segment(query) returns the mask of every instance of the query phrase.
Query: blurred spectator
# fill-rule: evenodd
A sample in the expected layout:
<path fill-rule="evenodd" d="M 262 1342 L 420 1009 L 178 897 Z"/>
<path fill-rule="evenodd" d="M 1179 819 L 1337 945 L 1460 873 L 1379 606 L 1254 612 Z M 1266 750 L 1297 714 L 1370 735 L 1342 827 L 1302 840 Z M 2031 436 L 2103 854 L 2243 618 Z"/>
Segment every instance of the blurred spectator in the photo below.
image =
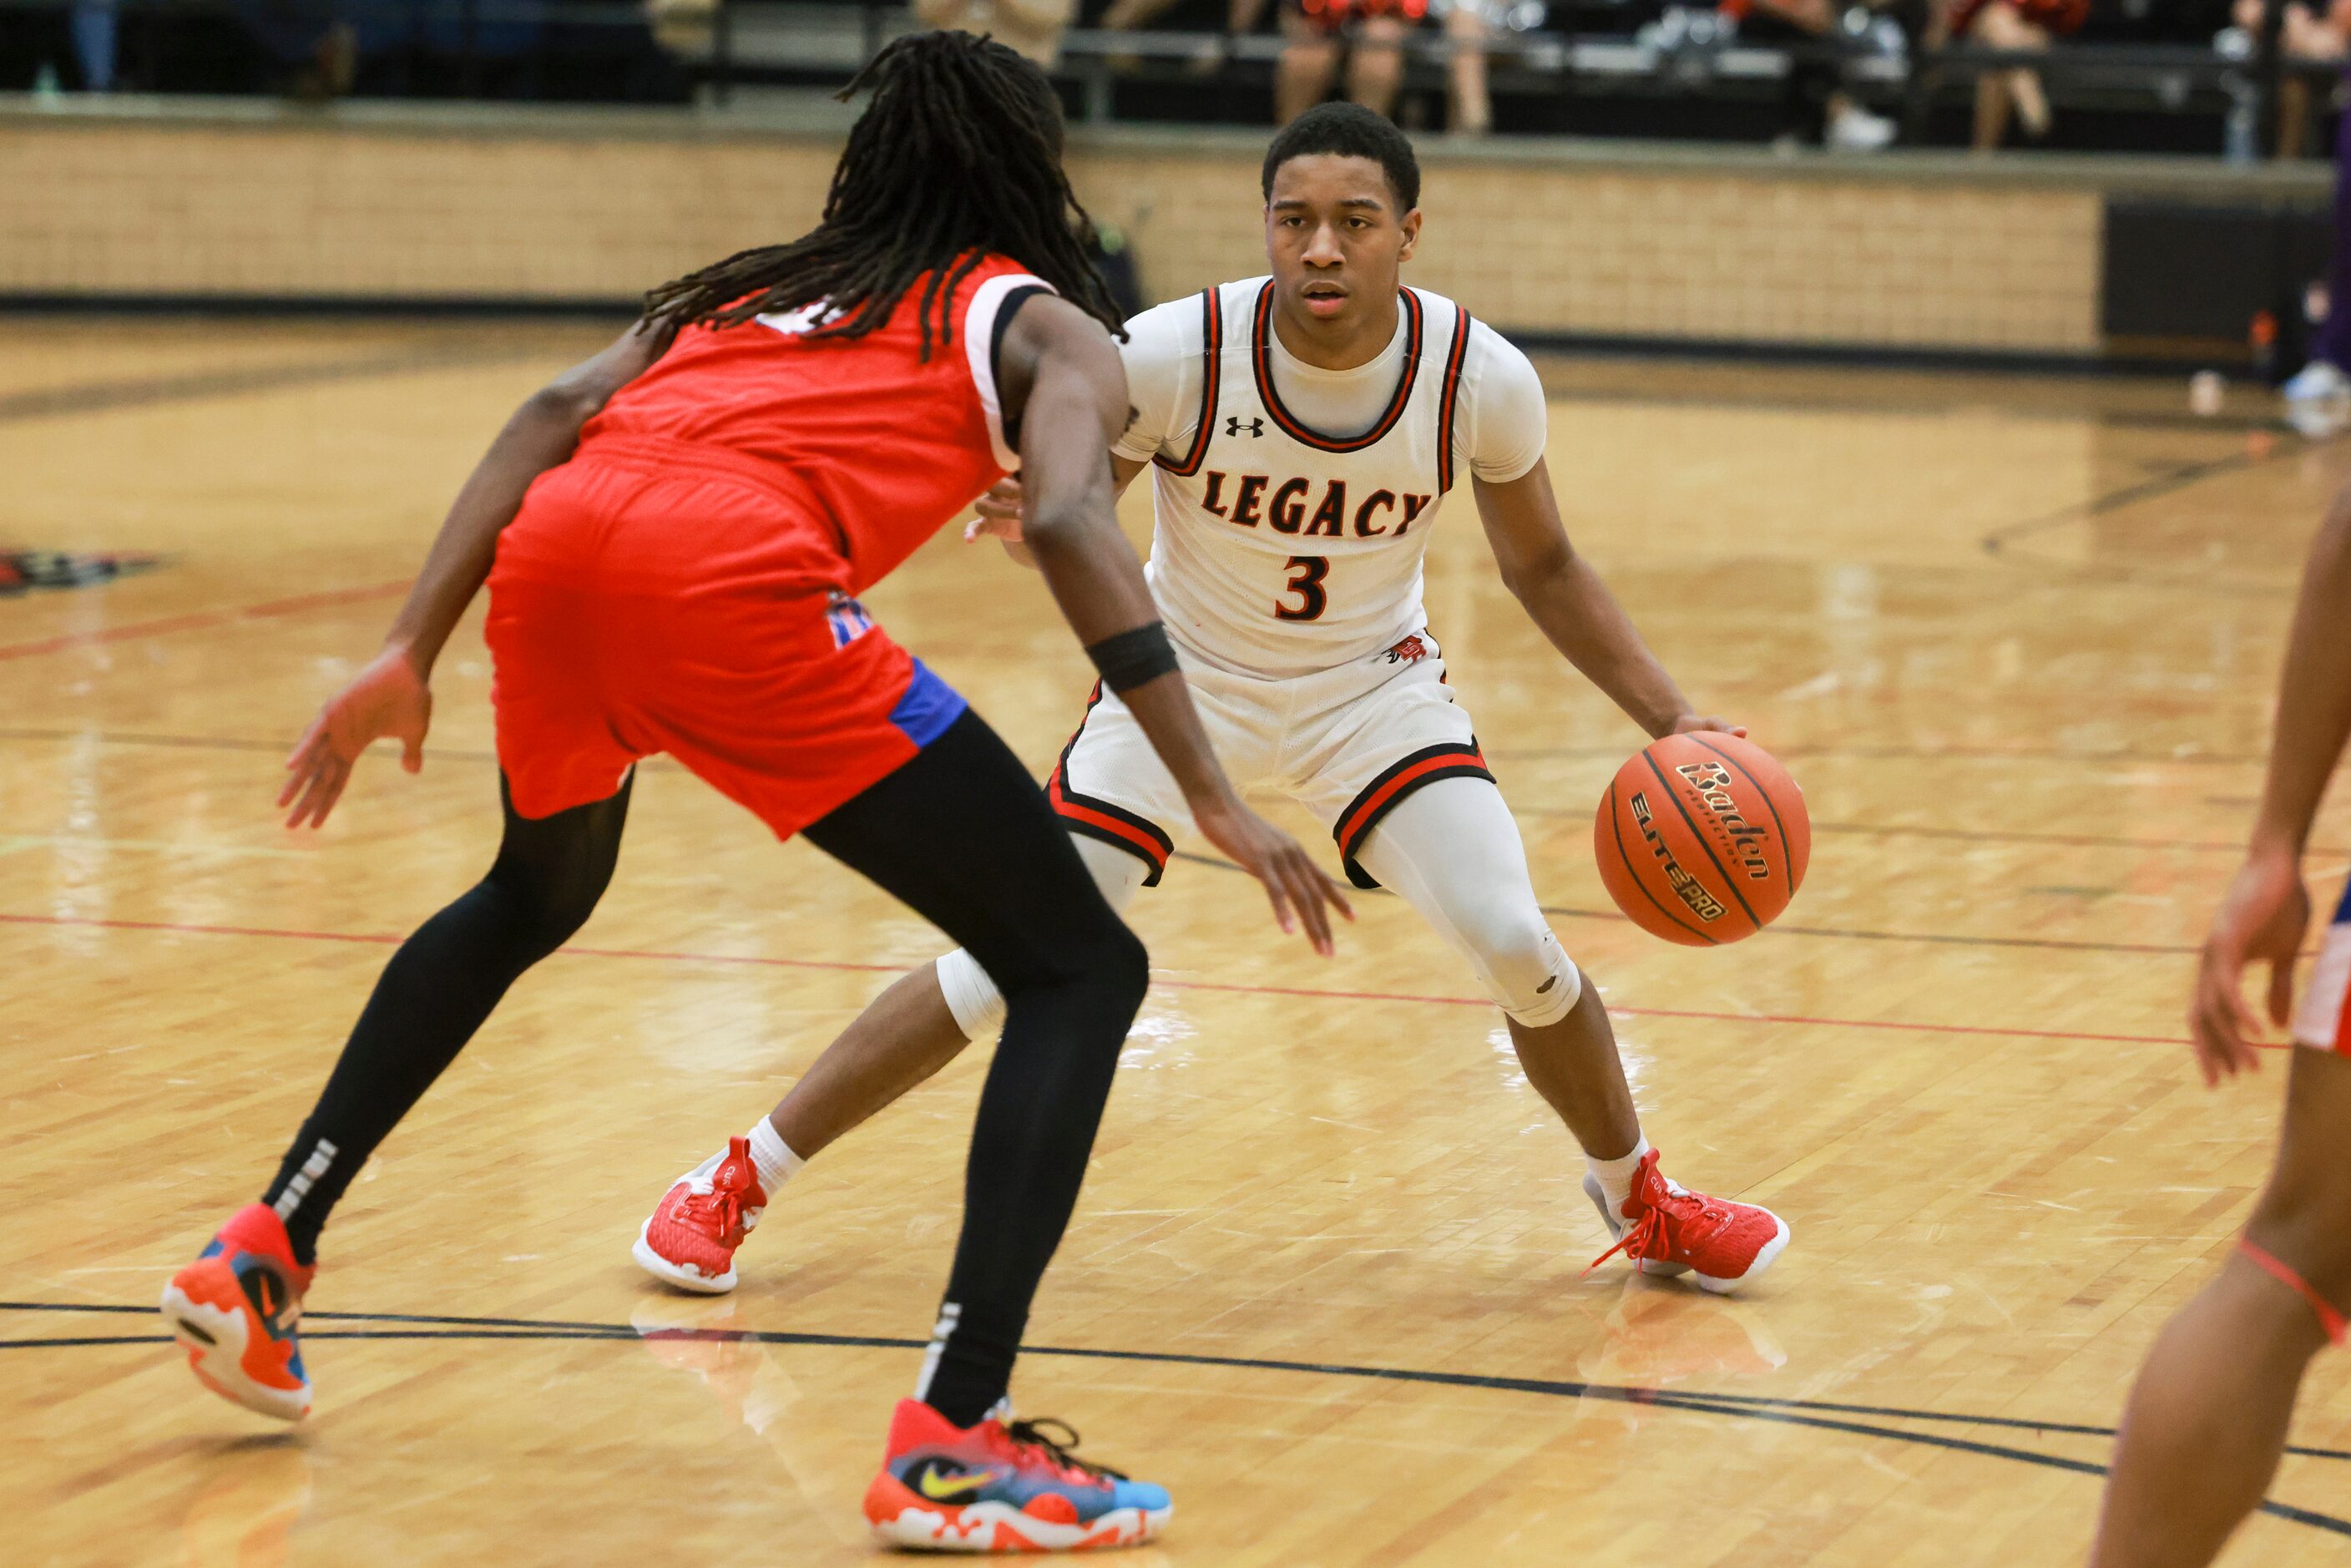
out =
<path fill-rule="evenodd" d="M 989 35 L 1049 70 L 1058 62 L 1061 34 L 1071 19 L 1075 0 L 914 0 L 914 14 L 927 27 Z"/>
<path fill-rule="evenodd" d="M 2346 34 L 2351 34 L 2351 2 L 2334 0 L 2322 12 L 2300 0 L 2289 0 L 2283 11 L 2279 38 L 2280 53 L 2289 59 L 2342 61 L 2346 55 Z M 2280 80 L 2276 150 L 2279 159 L 2299 159 L 2306 150 L 2313 119 L 2312 81 L 2306 77 L 2288 73 Z M 2263 23 L 2263 0 L 2237 0 L 2232 9 L 2233 26 L 2214 41 L 2220 52 L 2233 58 L 2251 59 L 2257 54 Z"/>
<path fill-rule="evenodd" d="M 73 8 L 71 19 L 74 50 L 85 91 L 104 92 L 110 90 L 114 79 L 117 47 L 117 15 L 113 0 L 86 0 Z"/>
<path fill-rule="evenodd" d="M 1958 0 L 1949 14 L 1946 37 L 1990 48 L 2013 52 L 2047 50 L 2053 38 L 2078 31 L 2089 15 L 2089 0 Z M 2039 74 L 2029 68 L 2018 67 L 1984 72 L 1977 80 L 1973 146 L 1979 152 L 1997 149 L 2005 138 L 2012 112 L 2029 137 L 2038 141 L 2048 134 L 2053 116 Z"/>
<path fill-rule="evenodd" d="M 1457 135 L 1485 136 L 1492 131 L 1492 111 L 1487 75 L 1487 51 L 1499 0 L 1434 0 L 1449 48 L 1447 70 L 1447 130 Z"/>
<path fill-rule="evenodd" d="M 1861 107 L 1844 84 L 1844 68 L 1832 46 L 1842 45 L 1844 34 L 1837 7 L 1829 0 L 1724 0 L 1721 12 L 1734 22 L 1739 41 L 1764 46 L 1796 45 L 1783 85 L 1782 139 L 1852 152 L 1875 152 L 1888 146 L 1896 135 L 1894 121 Z"/>
<path fill-rule="evenodd" d="M 330 0 L 232 0 L 229 8 L 266 59 L 272 89 L 302 101 L 318 101 L 349 93 L 357 64 L 357 39 L 354 26 Z"/>
<path fill-rule="evenodd" d="M 1428 0 L 1283 0 L 1280 19 L 1285 46 L 1276 71 L 1276 122 L 1285 124 L 1328 96 L 1337 75 L 1343 47 L 1346 58 L 1346 97 L 1383 116 L 1392 116 L 1403 77 L 1403 42 L 1408 31 L 1427 15 Z M 1252 30 L 1263 11 L 1264 0 L 1233 0 L 1232 30 L 1237 36 Z"/>

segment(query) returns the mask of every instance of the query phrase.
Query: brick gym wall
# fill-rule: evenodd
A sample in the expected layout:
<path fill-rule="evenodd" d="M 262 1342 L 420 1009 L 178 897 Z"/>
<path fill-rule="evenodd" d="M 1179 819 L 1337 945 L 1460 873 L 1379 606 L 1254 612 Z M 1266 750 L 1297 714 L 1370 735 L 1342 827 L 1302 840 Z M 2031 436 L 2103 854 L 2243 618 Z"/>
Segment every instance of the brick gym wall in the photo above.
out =
<path fill-rule="evenodd" d="M 161 116 L 0 114 L 0 295 L 287 296 L 623 300 L 648 283 L 808 225 L 822 199 L 834 146 L 822 136 L 651 130 L 646 117 L 615 117 L 602 132 L 592 115 L 470 117 L 435 125 L 185 110 Z M 1928 171 L 1911 179 L 1744 161 L 1732 168 L 1545 158 L 1520 149 L 1433 154 L 1423 200 L 1430 228 L 1411 280 L 1460 298 L 1483 318 L 1521 331 L 2081 354 L 2097 350 L 2102 201 L 2096 189 L 2001 183 Z M 1127 131 L 1076 140 L 1071 163 L 1083 198 L 1133 235 L 1149 293 L 1164 298 L 1261 268 L 1254 145 L 1231 134 L 1164 138 Z"/>

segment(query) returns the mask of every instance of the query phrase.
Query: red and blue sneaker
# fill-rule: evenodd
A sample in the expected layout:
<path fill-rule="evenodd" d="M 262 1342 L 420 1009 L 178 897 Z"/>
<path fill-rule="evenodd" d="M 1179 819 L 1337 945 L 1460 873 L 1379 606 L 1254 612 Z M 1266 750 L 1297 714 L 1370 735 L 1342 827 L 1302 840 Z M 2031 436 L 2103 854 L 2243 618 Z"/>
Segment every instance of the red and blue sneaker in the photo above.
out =
<path fill-rule="evenodd" d="M 256 1202 L 235 1214 L 193 1262 L 177 1271 L 163 1290 L 161 1307 L 174 1337 L 189 1353 L 191 1369 L 206 1388 L 257 1412 L 290 1421 L 307 1416 L 311 1406 L 311 1389 L 300 1354 L 298 1332 L 302 1302 L 316 1270 L 297 1264 L 284 1224 L 271 1207 Z"/>
<path fill-rule="evenodd" d="M 1702 1290 L 1727 1294 L 1763 1274 L 1784 1249 L 1792 1234 L 1785 1222 L 1767 1208 L 1694 1193 L 1661 1175 L 1656 1150 L 1644 1155 L 1621 1214 L 1612 1214 L 1598 1180 L 1587 1172 L 1583 1185 L 1616 1242 L 1585 1269 L 1587 1274 L 1618 1251 L 1624 1251 L 1642 1273 L 1670 1276 L 1688 1272 Z"/>
<path fill-rule="evenodd" d="M 1061 1421 L 1001 1421 L 993 1416 L 962 1430 L 921 1400 L 905 1399 L 895 1408 L 883 1469 L 867 1490 L 863 1509 L 878 1540 L 896 1547 L 987 1553 L 1086 1551 L 1137 1544 L 1156 1538 L 1173 1512 L 1168 1493 L 1160 1486 L 1131 1480 L 1120 1471 L 1074 1458 L 1078 1434 Z M 1050 1425 L 1067 1436 L 1057 1439 L 1041 1429 Z"/>

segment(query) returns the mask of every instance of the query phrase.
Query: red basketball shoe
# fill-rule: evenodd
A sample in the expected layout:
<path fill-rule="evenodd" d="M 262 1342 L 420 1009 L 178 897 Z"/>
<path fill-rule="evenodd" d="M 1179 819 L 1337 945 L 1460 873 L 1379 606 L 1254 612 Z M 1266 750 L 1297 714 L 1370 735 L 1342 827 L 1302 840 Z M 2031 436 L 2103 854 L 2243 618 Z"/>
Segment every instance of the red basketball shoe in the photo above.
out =
<path fill-rule="evenodd" d="M 283 1222 L 271 1207 L 256 1202 L 236 1212 L 194 1261 L 175 1273 L 162 1291 L 161 1306 L 175 1339 L 188 1350 L 191 1368 L 204 1386 L 256 1412 L 290 1420 L 308 1415 L 312 1394 L 300 1354 L 298 1333 L 301 1303 L 316 1270 L 296 1264 Z"/>
<path fill-rule="evenodd" d="M 737 1281 L 732 1256 L 757 1224 L 768 1201 L 750 1154 L 747 1137 L 732 1137 L 726 1154 L 678 1180 L 643 1227 L 632 1254 L 643 1269 L 675 1287 L 705 1295 L 732 1291 Z"/>
<path fill-rule="evenodd" d="M 1641 1271 L 1656 1276 L 1689 1272 L 1703 1289 L 1719 1293 L 1731 1291 L 1763 1273 L 1787 1246 L 1791 1234 L 1788 1225 L 1769 1210 L 1688 1191 L 1661 1175 L 1655 1148 L 1642 1157 L 1622 1214 L 1612 1214 L 1597 1179 L 1588 1172 L 1583 1184 L 1616 1242 L 1592 1263 L 1592 1269 L 1623 1250 Z"/>
<path fill-rule="evenodd" d="M 863 1509 L 878 1540 L 898 1547 L 983 1553 L 1084 1551 L 1138 1544 L 1157 1537 L 1173 1511 L 1166 1490 L 1072 1456 L 1078 1434 L 1061 1422 L 1049 1423 L 1068 1435 L 1066 1443 L 1046 1437 L 1040 1423 L 987 1418 L 961 1430 L 925 1403 L 907 1398 L 895 1407 L 883 1469 L 866 1492 Z"/>

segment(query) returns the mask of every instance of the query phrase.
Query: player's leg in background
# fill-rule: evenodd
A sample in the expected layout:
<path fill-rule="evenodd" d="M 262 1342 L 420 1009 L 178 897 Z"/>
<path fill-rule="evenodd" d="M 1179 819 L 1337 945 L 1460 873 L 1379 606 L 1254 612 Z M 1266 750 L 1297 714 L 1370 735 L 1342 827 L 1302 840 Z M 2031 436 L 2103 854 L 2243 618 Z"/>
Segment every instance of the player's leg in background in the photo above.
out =
<path fill-rule="evenodd" d="M 2259 1503 L 2277 1468 L 2304 1372 L 2328 1338 L 2314 1303 L 2241 1251 L 2162 1332 L 2134 1387 L 2123 1421 L 2092 1559 L 2094 1568 L 2198 1568 L 2212 1561 L 2240 1522 Z M 2287 1269 L 2339 1312 L 2351 1304 L 2351 1164 L 2343 1152 L 2351 1134 L 2351 1059 L 2318 1049 L 2296 1048 L 2276 1168 L 2247 1228 L 2247 1240 Z"/>
<path fill-rule="evenodd" d="M 1585 1190 L 1616 1240 L 1646 1273 L 1692 1272 L 1702 1288 L 1726 1292 L 1762 1274 L 1786 1246 L 1790 1229 L 1768 1209 L 1690 1192 L 1663 1176 L 1657 1153 L 1643 1135 L 1608 1016 L 1599 996 L 1561 948 L 1537 903 L 1516 823 L 1495 784 L 1482 778 L 1455 777 L 1434 780 L 1393 806 L 1356 850 L 1356 858 L 1374 877 L 1405 898 L 1471 965 L 1487 992 L 1503 1010 L 1520 1060 L 1531 1083 L 1561 1116 L 1586 1155 Z"/>
<path fill-rule="evenodd" d="M 298 1261 L 308 1266 L 326 1216 L 371 1154 L 463 1049 L 517 978 L 570 937 L 592 914 L 614 870 L 633 780 L 632 773 L 611 798 L 533 821 L 517 814 L 501 778 L 504 835 L 495 862 L 481 882 L 420 926 L 388 963 L 317 1103 L 263 1197 L 284 1220 Z"/>
<path fill-rule="evenodd" d="M 1145 952 L 1101 894 L 1057 817 L 1016 757 L 975 714 L 967 711 L 917 757 L 807 830 L 809 839 L 938 925 L 979 961 L 1008 998 L 1004 1033 L 981 1094 L 967 1167 L 965 1218 L 941 1320 L 919 1396 L 959 1428 L 975 1424 L 1003 1396 L 1033 1294 L 1073 1208 L 1122 1045 L 1149 981 Z"/>
<path fill-rule="evenodd" d="M 820 1057 L 769 1115 L 769 1124 L 789 1148 L 804 1161 L 935 1074 L 971 1042 L 993 1033 L 1005 1019 L 1005 998 L 978 960 L 961 947 L 893 982 Z M 1122 914 L 1150 870 L 1138 857 L 1092 839 L 1072 836 L 1071 842 L 1113 912 Z"/>
<path fill-rule="evenodd" d="M 1453 778 L 1426 785 L 1389 810 L 1357 853 L 1371 875 L 1411 903 L 1437 932 L 1468 961 L 1484 988 L 1503 1009 L 1528 1081 L 1558 1113 L 1594 1164 L 1613 1164 L 1632 1154 L 1641 1136 L 1637 1115 L 1604 1008 L 1562 948 L 1537 903 L 1517 825 L 1497 787 L 1484 779 Z"/>

